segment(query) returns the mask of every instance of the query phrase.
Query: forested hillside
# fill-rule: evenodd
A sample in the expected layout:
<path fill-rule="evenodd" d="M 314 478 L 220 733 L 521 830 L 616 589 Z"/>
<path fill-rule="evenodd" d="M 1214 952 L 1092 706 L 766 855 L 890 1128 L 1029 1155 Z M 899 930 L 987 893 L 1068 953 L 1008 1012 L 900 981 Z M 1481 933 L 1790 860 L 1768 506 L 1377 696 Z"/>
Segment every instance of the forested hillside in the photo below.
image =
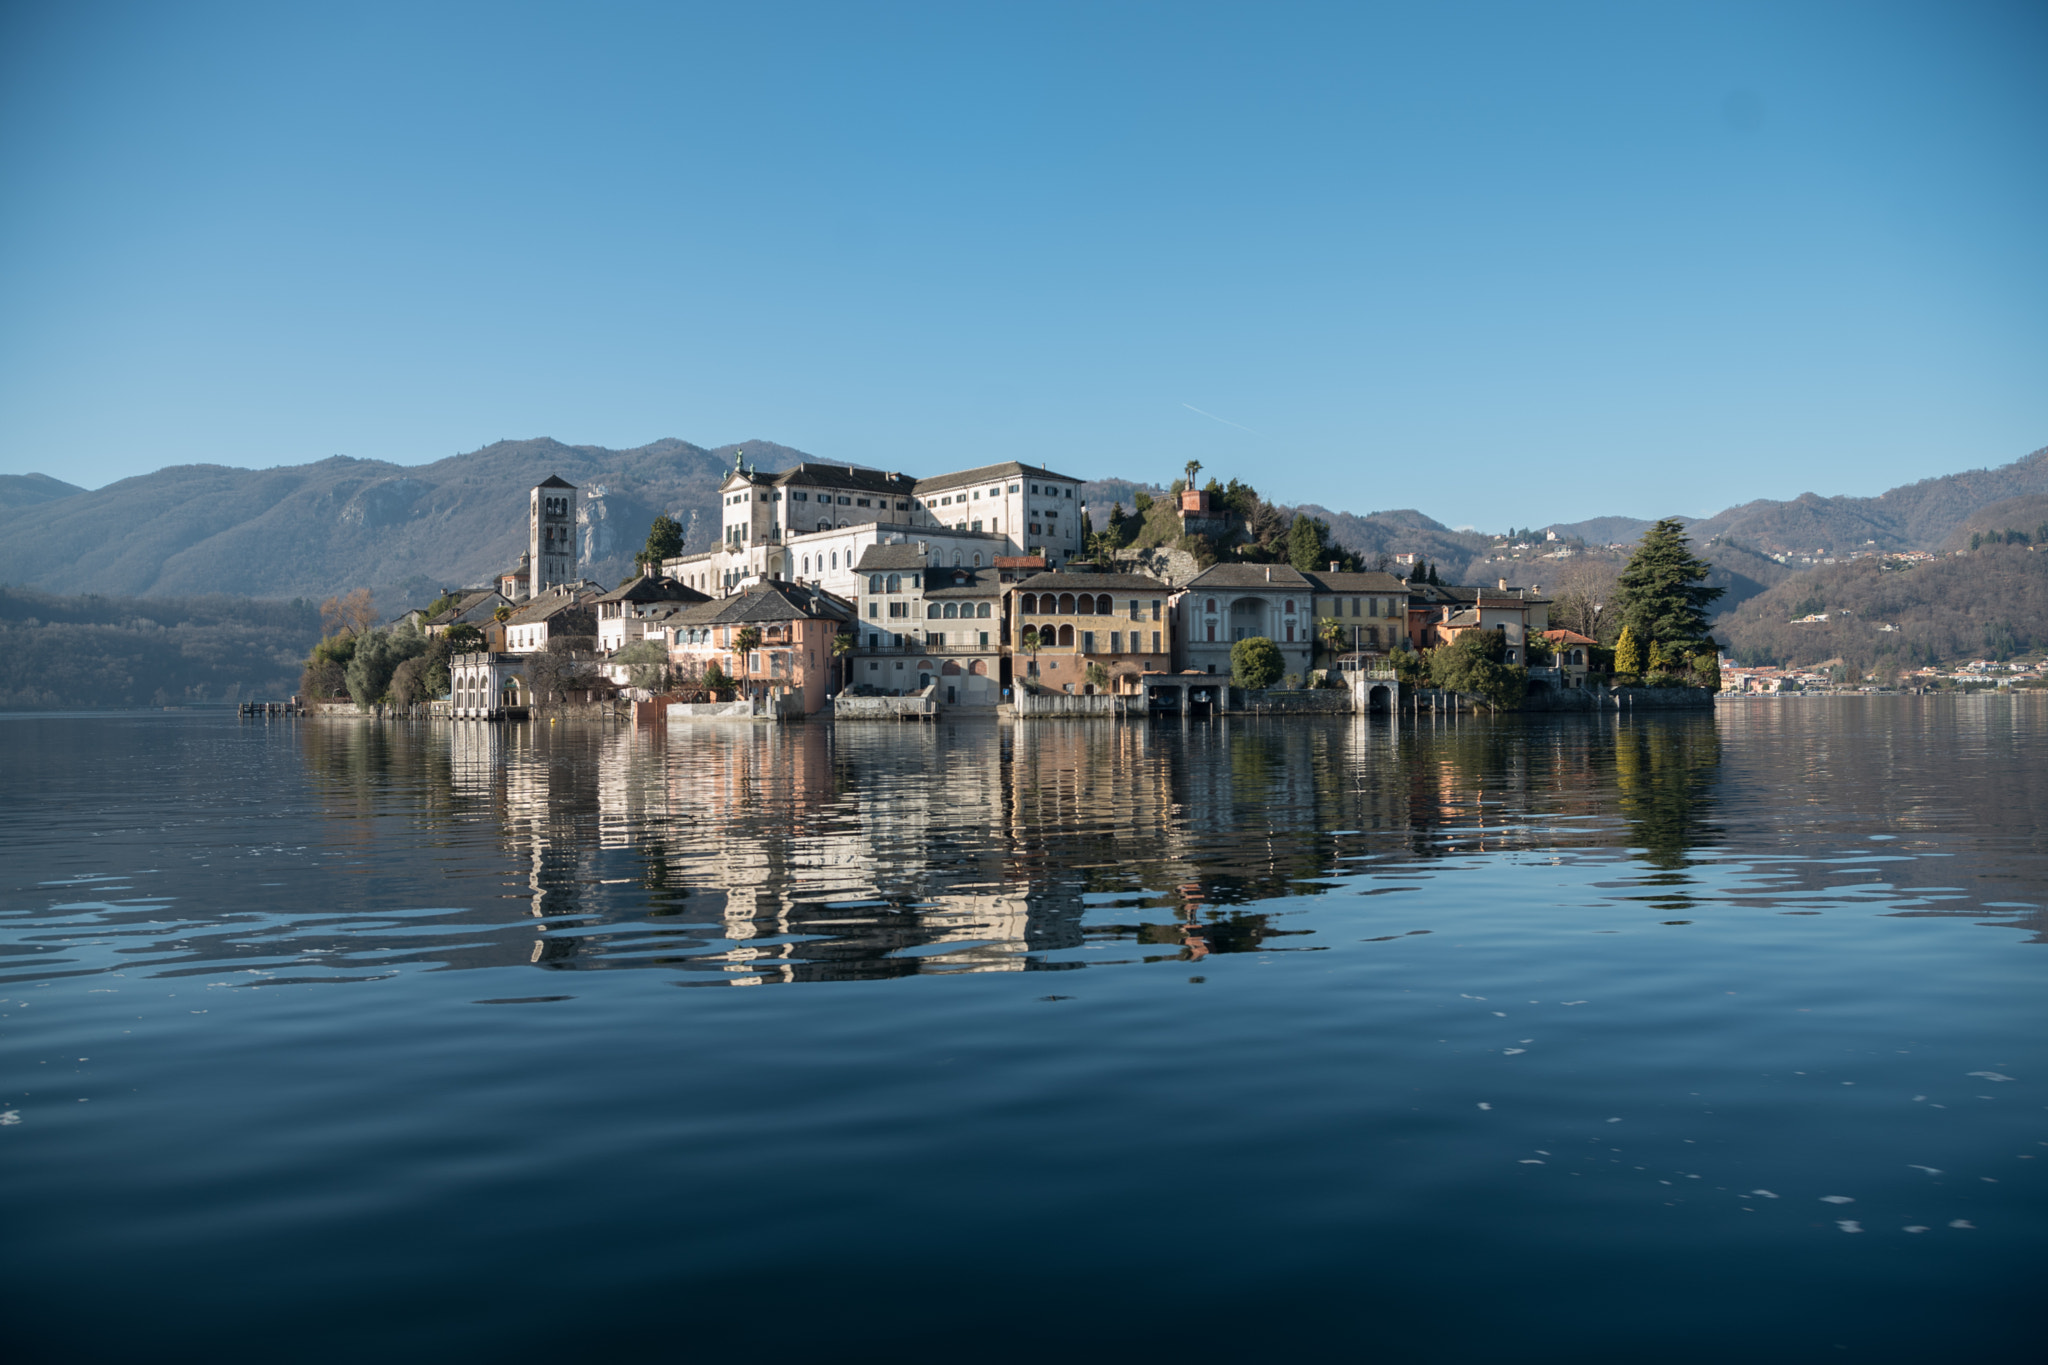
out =
<path fill-rule="evenodd" d="M 321 634 L 319 608 L 309 601 L 275 602 L 221 597 L 133 599 L 98 596 L 63 597 L 36 591 L 0 587 L 0 708 L 122 707 L 283 698 L 296 691 L 302 659 Z"/>
<path fill-rule="evenodd" d="M 1716 633 L 1741 663 L 1804 666 L 1839 657 L 1868 671 L 1985 658 L 2004 659 L 2048 643 L 2048 555 L 2028 546 L 1998 544 L 1909 566 L 1874 558 L 1825 567 L 1793 576 L 1721 618 Z M 1798 618 L 1826 613 L 1825 623 L 1795 624 Z"/>
<path fill-rule="evenodd" d="M 175 467 L 0 515 L 0 581 L 66 592 L 184 595 L 218 592 L 278 598 L 371 588 L 387 603 L 430 600 L 442 587 L 477 582 L 512 565 L 525 545 L 528 489 L 553 472 L 583 489 L 588 520 L 586 573 L 607 582 L 625 575 L 655 516 L 670 513 L 687 527 L 696 515 L 692 549 L 716 543 L 719 520 L 717 488 L 739 450 L 762 469 L 783 469 L 803 455 L 766 441 L 710 451 L 672 439 L 622 452 L 543 439 L 503 442 L 426 465 L 409 467 L 337 456 L 308 465 L 252 470 L 203 465 Z"/>

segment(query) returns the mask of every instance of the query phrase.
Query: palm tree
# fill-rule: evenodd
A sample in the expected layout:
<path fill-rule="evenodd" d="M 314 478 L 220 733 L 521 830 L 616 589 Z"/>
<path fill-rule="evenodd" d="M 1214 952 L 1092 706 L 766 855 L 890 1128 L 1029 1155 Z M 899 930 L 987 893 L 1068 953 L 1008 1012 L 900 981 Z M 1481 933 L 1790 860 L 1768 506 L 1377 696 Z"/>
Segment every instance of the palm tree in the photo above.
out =
<path fill-rule="evenodd" d="M 1192 491 L 1198 489 L 1197 477 L 1203 466 L 1198 460 L 1189 460 L 1185 467 L 1186 482 L 1185 486 L 1187 490 Z"/>

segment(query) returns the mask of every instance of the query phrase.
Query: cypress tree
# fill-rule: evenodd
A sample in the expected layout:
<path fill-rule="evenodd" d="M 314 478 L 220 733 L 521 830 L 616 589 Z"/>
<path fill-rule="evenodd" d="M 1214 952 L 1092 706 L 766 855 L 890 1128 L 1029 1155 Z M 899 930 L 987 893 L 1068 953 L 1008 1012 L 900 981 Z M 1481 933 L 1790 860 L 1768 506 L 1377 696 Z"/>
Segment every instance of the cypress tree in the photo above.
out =
<path fill-rule="evenodd" d="M 1614 654 L 1614 669 L 1617 674 L 1630 675 L 1639 675 L 1646 669 L 1643 645 L 1630 626 L 1624 625 L 1616 644 Z"/>

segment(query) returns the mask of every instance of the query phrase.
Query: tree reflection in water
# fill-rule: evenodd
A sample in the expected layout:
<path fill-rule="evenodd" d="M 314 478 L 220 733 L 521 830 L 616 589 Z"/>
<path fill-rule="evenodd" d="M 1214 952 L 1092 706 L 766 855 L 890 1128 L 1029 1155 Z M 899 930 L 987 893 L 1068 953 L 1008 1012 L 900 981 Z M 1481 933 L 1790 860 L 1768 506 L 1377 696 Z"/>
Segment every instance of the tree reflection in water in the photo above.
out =
<path fill-rule="evenodd" d="M 1451 857 L 1519 851 L 1643 847 L 1654 870 L 1682 869 L 1688 851 L 1706 838 L 1719 752 L 1711 716 L 1642 722 L 1606 716 L 1562 723 L 1403 724 L 1386 720 L 1240 720 L 1204 725 L 942 723 L 924 727 L 702 725 L 665 734 L 572 726 L 326 724 L 302 729 L 304 756 L 334 845 L 368 852 L 378 818 L 402 814 L 430 833 L 419 849 L 444 880 L 498 879 L 492 904 L 409 916 L 406 948 L 389 945 L 387 961 L 434 957 L 453 967 L 521 963 L 557 969 L 659 966 L 694 984 L 773 984 L 968 971 L 1070 970 L 1089 965 L 1318 948 L 1313 930 L 1286 924 L 1308 898 L 1355 879 Z M 509 906 L 519 905 L 523 929 L 505 924 Z"/>
<path fill-rule="evenodd" d="M 2048 844 L 2031 815 L 2048 796 L 2013 733 L 2027 718 L 1903 699 L 1889 709 L 1728 707 L 1711 714 L 1444 721 L 1241 719 L 1195 724 L 941 722 L 927 727 L 698 725 L 667 734 L 578 725 L 395 724 L 326 720 L 240 736 L 248 781 L 273 812 L 250 837 L 313 874 L 308 880 L 247 883 L 159 874 L 152 894 L 190 909 L 175 935 L 148 928 L 155 910 L 111 908 L 95 924 L 134 925 L 129 964 L 165 974 L 202 973 L 218 962 L 287 979 L 355 980 L 406 964 L 575 970 L 655 967 L 692 986 L 854 981 L 956 972 L 1035 971 L 1323 948 L 1336 930 L 1316 912 L 1402 905 L 1415 923 L 1375 923 L 1374 941 L 1430 930 L 1428 896 L 1364 902 L 1474 867 L 1585 857 L 1613 865 L 1595 893 L 1679 921 L 1715 895 L 1701 862 L 1744 850 L 1781 891 L 1842 886 L 1840 861 L 1785 853 L 1794 827 L 1806 847 L 1884 827 L 1894 865 L 1921 851 L 1974 850 L 1926 877 L 2024 880 Z M 1891 907 L 1890 914 L 1980 914 L 2042 930 L 2038 906 L 1947 886 Z M 1516 904 L 1512 873 L 1486 883 L 1495 903 Z M 1904 868 L 1858 872 L 1880 889 Z"/>

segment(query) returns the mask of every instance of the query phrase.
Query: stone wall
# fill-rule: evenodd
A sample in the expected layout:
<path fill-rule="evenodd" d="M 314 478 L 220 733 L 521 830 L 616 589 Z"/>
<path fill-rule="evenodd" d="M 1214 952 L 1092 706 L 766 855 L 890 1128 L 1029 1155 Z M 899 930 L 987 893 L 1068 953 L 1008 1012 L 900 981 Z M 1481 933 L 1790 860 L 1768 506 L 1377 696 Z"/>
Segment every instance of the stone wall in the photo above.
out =
<path fill-rule="evenodd" d="M 1145 703 L 1144 697 L 1128 697 L 1109 694 L 1080 695 L 1055 692 L 1042 692 L 1035 694 L 1020 688 L 1015 699 L 1013 714 L 1020 718 L 1035 718 L 1061 716 L 1122 717 L 1133 712 L 1143 715 Z"/>
<path fill-rule="evenodd" d="M 937 708 L 929 697 L 918 695 L 902 697 L 878 696 L 857 696 L 842 694 L 834 700 L 834 715 L 837 720 L 898 720 L 908 718 L 922 719 L 932 716 Z"/>
<path fill-rule="evenodd" d="M 1589 689 L 1532 690 L 1519 709 L 1527 713 L 1565 712 L 1586 712 L 1598 710 L 1666 710 L 1711 709 L 1715 693 L 1699 688 L 1600 687 Z"/>
<path fill-rule="evenodd" d="M 1263 714 L 1351 714 L 1354 708 L 1353 696 L 1348 689 L 1276 690 L 1254 690 L 1231 688 L 1230 713 Z"/>

